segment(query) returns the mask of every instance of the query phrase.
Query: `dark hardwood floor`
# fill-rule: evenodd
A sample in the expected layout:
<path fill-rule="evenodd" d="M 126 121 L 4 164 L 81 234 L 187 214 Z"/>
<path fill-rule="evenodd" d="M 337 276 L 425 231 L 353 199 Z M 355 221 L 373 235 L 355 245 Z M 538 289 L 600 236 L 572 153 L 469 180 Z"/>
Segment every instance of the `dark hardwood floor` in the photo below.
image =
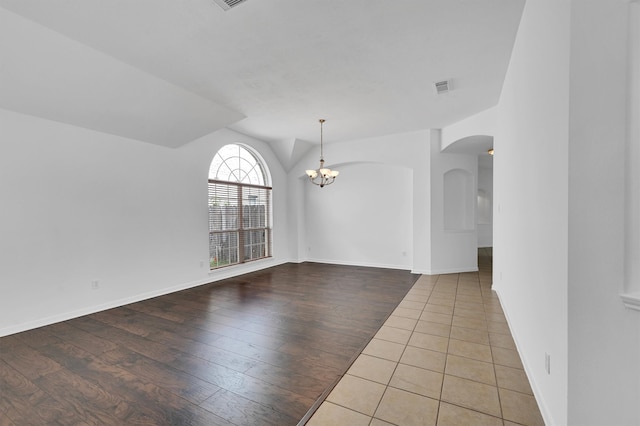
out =
<path fill-rule="evenodd" d="M 420 276 L 396 270 L 303 263 L 284 265 L 13 335 L 0 338 L 0 425 L 137 425 L 296 425 L 316 402 L 322 400 Z"/>

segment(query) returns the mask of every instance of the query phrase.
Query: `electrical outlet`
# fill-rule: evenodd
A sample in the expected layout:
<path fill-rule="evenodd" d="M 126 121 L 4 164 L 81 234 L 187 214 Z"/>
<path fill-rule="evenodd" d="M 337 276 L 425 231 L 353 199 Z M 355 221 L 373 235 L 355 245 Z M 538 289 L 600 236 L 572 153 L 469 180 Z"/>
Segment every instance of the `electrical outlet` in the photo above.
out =
<path fill-rule="evenodd" d="M 92 280 L 91 283 L 91 289 L 94 290 L 98 290 L 99 288 L 99 281 L 97 280 Z"/>
<path fill-rule="evenodd" d="M 546 371 L 549 376 L 550 374 L 550 355 L 547 353 L 545 353 L 545 371 Z"/>

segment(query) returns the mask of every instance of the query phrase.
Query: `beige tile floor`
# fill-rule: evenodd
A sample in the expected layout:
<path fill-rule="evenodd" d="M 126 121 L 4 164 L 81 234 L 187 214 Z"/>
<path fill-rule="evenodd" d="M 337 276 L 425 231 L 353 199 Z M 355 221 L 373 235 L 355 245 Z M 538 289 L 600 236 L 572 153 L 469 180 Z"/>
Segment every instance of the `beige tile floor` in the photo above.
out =
<path fill-rule="evenodd" d="M 490 258 L 480 256 L 480 273 L 468 273 L 421 277 L 307 423 L 308 426 L 411 425 L 457 425 L 490 426 L 544 425 L 497 296 L 491 290 Z"/>

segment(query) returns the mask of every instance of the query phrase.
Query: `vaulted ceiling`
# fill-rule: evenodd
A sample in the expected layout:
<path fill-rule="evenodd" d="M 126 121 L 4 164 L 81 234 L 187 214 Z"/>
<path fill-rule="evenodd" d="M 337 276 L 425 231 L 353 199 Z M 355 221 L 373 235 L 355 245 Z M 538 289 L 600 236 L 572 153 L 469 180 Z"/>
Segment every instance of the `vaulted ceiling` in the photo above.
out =
<path fill-rule="evenodd" d="M 6 109 L 174 148 L 224 127 L 270 142 L 287 169 L 319 138 L 318 118 L 325 118 L 326 143 L 446 126 L 497 104 L 525 0 L 248 0 L 225 12 L 210 0 L 0 0 L 0 108 Z M 437 96 L 434 81 L 451 80 L 451 92 Z"/>

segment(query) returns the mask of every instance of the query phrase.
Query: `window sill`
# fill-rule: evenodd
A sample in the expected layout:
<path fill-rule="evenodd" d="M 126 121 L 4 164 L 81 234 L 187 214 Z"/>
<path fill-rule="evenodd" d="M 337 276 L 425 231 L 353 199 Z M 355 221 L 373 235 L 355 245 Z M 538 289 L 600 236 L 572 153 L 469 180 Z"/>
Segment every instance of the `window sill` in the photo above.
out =
<path fill-rule="evenodd" d="M 256 259 L 242 263 L 236 263 L 227 265 L 213 269 L 209 269 L 209 274 L 210 276 L 218 274 L 221 271 L 226 271 L 233 270 L 237 271 L 240 270 L 240 273 L 246 273 L 245 270 L 251 272 L 257 268 L 251 266 L 258 264 L 258 265 L 270 260 L 273 260 L 273 256 L 267 256 L 265 257 Z M 264 268 L 264 266 L 261 266 L 256 269 L 258 270 Z"/>
<path fill-rule="evenodd" d="M 640 311 L 640 292 L 637 292 L 633 293 L 624 293 L 620 294 L 620 298 L 621 297 L 626 308 L 627 308 L 635 310 Z"/>

